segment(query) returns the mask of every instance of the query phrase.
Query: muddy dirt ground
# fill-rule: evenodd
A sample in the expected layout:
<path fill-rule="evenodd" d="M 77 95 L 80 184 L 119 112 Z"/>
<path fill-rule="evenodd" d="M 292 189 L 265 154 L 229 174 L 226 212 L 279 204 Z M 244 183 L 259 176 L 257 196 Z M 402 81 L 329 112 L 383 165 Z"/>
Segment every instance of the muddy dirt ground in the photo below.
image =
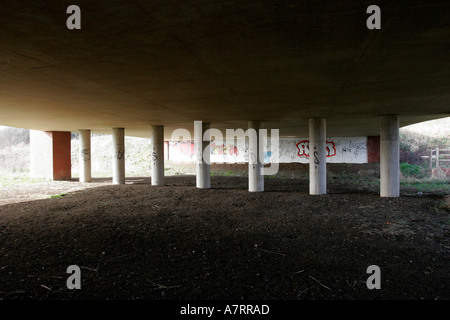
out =
<path fill-rule="evenodd" d="M 328 171 L 348 172 L 348 179 L 328 179 L 328 194 L 323 196 L 309 196 L 307 177 L 287 178 L 292 172 L 306 172 L 307 166 L 283 167 L 283 177 L 265 178 L 265 193 L 251 193 L 247 191 L 247 177 L 243 176 L 212 175 L 212 189 L 202 190 L 195 188 L 195 176 L 166 176 L 166 185 L 162 187 L 151 186 L 149 178 L 129 178 L 126 185 L 111 185 L 109 179 L 96 179 L 87 188 L 76 181 L 70 181 L 50 189 L 50 183 L 15 191 L 16 198 L 28 201 L 16 202 L 11 196 L 0 205 L 0 300 L 117 299 L 179 299 L 312 300 L 407 299 L 446 300 L 450 298 L 450 221 L 449 198 L 444 194 L 419 194 L 414 190 L 403 190 L 400 199 L 379 198 L 378 187 L 367 182 L 362 171 L 375 176 L 378 168 L 329 166 Z M 81 271 L 81 290 L 69 290 L 66 285 L 69 265 L 78 265 Z M 366 281 L 370 277 L 366 269 L 371 265 L 379 266 L 381 273 L 381 289 L 368 290 Z M 45 192 L 62 196 L 42 199 Z M 12 193 L 2 189 L 2 200 Z M 231 168 L 221 167 L 224 174 Z M 33 195 L 42 197 L 33 201 Z"/>

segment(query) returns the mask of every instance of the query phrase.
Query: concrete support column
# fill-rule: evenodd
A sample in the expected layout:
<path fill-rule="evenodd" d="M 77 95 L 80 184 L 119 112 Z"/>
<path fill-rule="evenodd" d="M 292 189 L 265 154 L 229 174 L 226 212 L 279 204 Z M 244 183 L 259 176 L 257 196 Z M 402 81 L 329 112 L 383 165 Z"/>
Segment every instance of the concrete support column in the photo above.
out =
<path fill-rule="evenodd" d="M 259 155 L 262 147 L 261 142 L 259 135 L 259 129 L 262 129 L 262 121 L 248 121 L 248 138 L 249 143 L 248 156 L 249 167 L 248 171 L 249 185 L 249 192 L 260 192 L 264 191 L 264 175 L 262 174 L 263 164 L 264 166 L 263 160 Z"/>
<path fill-rule="evenodd" d="M 160 186 L 164 185 L 164 126 L 158 126 L 151 126 L 152 153 L 152 166 L 151 181 L 152 185 Z"/>
<path fill-rule="evenodd" d="M 317 195 L 326 194 L 327 185 L 326 184 L 326 118 L 311 118 L 309 121 L 309 160 L 310 188 L 310 195 Z"/>
<path fill-rule="evenodd" d="M 91 182 L 91 130 L 79 130 L 80 134 L 79 158 L 79 181 L 83 183 L 87 182 Z"/>
<path fill-rule="evenodd" d="M 195 121 L 194 124 L 195 155 L 196 159 L 196 184 L 197 188 L 203 188 L 205 189 L 210 188 L 210 150 L 208 147 L 207 152 L 204 152 L 205 148 L 209 145 L 210 141 L 210 135 L 206 131 L 210 129 L 210 123 L 204 123 L 201 121 Z"/>
<path fill-rule="evenodd" d="M 113 142 L 113 184 L 125 184 L 125 147 L 124 128 L 113 128 L 112 140 Z"/>
<path fill-rule="evenodd" d="M 400 181 L 399 148 L 399 119 L 398 115 L 384 115 L 381 120 L 380 141 L 380 197 L 399 197 L 400 193 L 400 186 L 399 179 Z"/>

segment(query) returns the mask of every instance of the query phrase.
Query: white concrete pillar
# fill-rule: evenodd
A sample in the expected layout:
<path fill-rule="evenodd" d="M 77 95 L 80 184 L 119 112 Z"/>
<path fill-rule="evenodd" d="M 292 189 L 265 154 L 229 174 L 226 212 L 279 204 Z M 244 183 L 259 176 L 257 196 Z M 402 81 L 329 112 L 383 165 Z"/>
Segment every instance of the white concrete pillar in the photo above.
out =
<path fill-rule="evenodd" d="M 210 141 L 210 135 L 206 132 L 210 127 L 210 123 L 204 123 L 201 121 L 195 121 L 194 124 L 195 155 L 196 159 L 196 184 L 197 188 L 210 188 L 210 148 L 207 149 L 208 152 L 204 152 L 205 148 L 209 145 Z"/>
<path fill-rule="evenodd" d="M 326 180 L 326 118 L 311 118 L 309 121 L 309 153 L 310 195 L 317 195 L 326 194 L 326 187 L 327 189 Z"/>
<path fill-rule="evenodd" d="M 124 128 L 113 128 L 112 141 L 113 139 L 113 184 L 125 184 L 125 145 Z"/>
<path fill-rule="evenodd" d="M 91 182 L 91 130 L 79 130 L 80 141 L 79 150 L 79 181 L 83 183 Z"/>
<path fill-rule="evenodd" d="M 156 126 L 151 126 L 152 157 L 152 163 L 151 184 L 153 185 L 160 186 L 164 185 L 164 126 L 154 125 Z"/>
<path fill-rule="evenodd" d="M 259 135 L 259 129 L 262 129 L 262 121 L 248 121 L 248 140 L 249 144 L 248 155 L 249 168 L 248 166 L 249 190 L 251 192 L 260 192 L 264 191 L 264 176 L 262 173 L 264 163 L 260 156 L 260 150 L 262 153 L 262 140 Z"/>
<path fill-rule="evenodd" d="M 380 197 L 399 197 L 400 193 L 400 177 L 399 144 L 399 119 L 398 115 L 384 115 L 381 120 L 380 139 Z"/>

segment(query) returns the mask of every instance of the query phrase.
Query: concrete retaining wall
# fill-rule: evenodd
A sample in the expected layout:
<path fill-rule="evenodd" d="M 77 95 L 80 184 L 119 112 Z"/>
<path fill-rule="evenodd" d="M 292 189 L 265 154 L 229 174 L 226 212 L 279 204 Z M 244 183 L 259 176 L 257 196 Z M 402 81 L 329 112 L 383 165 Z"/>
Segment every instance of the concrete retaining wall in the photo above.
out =
<path fill-rule="evenodd" d="M 332 163 L 358 163 L 379 162 L 379 137 L 328 137 L 326 146 L 327 157 L 327 162 Z M 309 163 L 309 142 L 308 138 L 281 138 L 279 141 L 279 163 Z M 223 143 L 218 145 L 213 141 L 211 144 L 211 163 L 243 163 L 248 161 L 248 145 L 243 143 L 229 144 Z M 181 141 L 177 142 L 168 142 L 168 159 L 172 161 L 194 161 L 194 141 Z M 273 159 L 273 155 L 270 146 L 266 145 L 264 149 L 265 163 L 269 163 Z"/>

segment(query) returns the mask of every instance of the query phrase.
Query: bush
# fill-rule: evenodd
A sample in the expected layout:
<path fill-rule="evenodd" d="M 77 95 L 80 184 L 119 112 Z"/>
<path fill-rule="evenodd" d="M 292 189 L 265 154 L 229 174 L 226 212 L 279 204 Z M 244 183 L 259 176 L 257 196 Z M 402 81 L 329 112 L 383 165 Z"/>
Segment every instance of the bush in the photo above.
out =
<path fill-rule="evenodd" d="M 16 128 L 10 127 L 8 127 L 1 130 L 0 131 L 0 149 L 5 149 L 3 148 L 12 147 L 21 144 L 29 144 L 30 138 L 29 130 L 27 129 Z"/>
<path fill-rule="evenodd" d="M 437 148 L 435 147 L 445 148 L 450 145 L 450 139 L 446 136 L 436 137 L 419 134 L 411 131 L 405 130 L 401 130 L 400 135 L 400 162 L 405 163 L 422 166 L 423 168 L 427 168 L 429 165 L 429 159 L 423 158 L 423 156 L 430 156 L 430 150 Z"/>

